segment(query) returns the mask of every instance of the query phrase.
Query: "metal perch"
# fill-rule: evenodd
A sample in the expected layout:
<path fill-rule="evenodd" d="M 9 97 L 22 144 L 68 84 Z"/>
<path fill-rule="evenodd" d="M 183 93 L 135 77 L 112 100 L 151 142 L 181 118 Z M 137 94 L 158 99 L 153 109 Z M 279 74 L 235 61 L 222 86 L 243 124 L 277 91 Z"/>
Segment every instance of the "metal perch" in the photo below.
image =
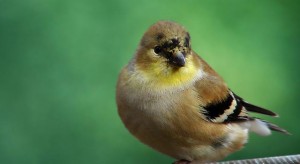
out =
<path fill-rule="evenodd" d="M 214 163 L 209 163 L 212 164 L 300 164 L 300 154 L 296 155 L 280 156 L 273 157 L 261 158 L 250 159 L 242 160 L 227 161 Z"/>

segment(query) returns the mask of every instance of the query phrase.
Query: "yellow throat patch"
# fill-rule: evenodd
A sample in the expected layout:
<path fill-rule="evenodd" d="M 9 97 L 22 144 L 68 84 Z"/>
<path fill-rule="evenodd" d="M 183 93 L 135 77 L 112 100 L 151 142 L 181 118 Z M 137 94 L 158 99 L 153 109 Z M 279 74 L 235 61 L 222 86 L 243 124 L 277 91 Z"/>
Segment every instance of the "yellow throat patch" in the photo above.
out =
<path fill-rule="evenodd" d="M 166 64 L 165 61 L 160 61 L 149 64 L 150 65 L 146 68 L 140 69 L 139 70 L 143 75 L 145 80 L 150 83 L 153 87 L 159 88 L 174 87 L 183 85 L 193 80 L 199 71 L 200 71 L 198 67 L 194 64 L 193 59 L 194 58 L 190 57 L 186 59 L 186 63 L 185 67 L 175 68 Z"/>

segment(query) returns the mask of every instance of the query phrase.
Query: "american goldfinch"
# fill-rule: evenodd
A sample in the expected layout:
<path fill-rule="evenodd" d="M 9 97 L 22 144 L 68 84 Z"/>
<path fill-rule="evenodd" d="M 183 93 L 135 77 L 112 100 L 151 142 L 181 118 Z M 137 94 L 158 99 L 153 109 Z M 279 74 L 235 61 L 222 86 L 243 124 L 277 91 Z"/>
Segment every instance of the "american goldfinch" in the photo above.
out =
<path fill-rule="evenodd" d="M 200 57 L 191 49 L 191 39 L 189 33 L 180 25 L 176 23 L 168 21 L 159 21 L 153 25 L 147 30 L 142 38 L 135 54 L 128 64 L 122 70 L 119 76 L 116 93 L 116 98 L 119 115 L 127 129 L 137 138 L 145 144 L 162 153 L 170 156 L 178 160 L 174 163 L 198 163 L 218 161 L 230 154 L 242 148 L 247 141 L 249 130 L 261 135 L 269 135 L 272 130 L 288 134 L 286 130 L 258 118 L 251 117 L 248 112 L 254 112 L 272 116 L 277 116 L 275 113 L 269 110 L 250 104 L 230 90 L 222 78 Z"/>

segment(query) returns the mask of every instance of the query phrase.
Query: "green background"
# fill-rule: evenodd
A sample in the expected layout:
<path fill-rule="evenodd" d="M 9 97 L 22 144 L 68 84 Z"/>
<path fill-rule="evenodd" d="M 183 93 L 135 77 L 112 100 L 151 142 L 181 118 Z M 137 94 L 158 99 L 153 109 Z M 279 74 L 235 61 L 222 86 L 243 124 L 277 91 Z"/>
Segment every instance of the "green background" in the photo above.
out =
<path fill-rule="evenodd" d="M 249 142 L 244 149 L 230 156 L 226 160 L 294 154 L 300 153 L 299 107 L 300 87 L 299 67 L 300 55 L 300 1 L 280 0 L 243 0 L 159 1 L 136 1 L 64 0 L 0 0 L 0 161 L 4 164 L 79 164 L 122 163 L 126 164 L 137 163 L 170 163 L 174 160 L 156 152 L 139 142 L 128 133 L 118 117 L 115 101 L 115 87 L 119 71 L 133 55 L 144 32 L 150 25 L 159 20 L 171 20 L 181 23 L 190 31 L 193 49 L 199 54 L 218 72 L 222 75 L 232 90 L 249 101 L 272 110 L 280 114 L 280 118 L 261 117 L 269 120 L 289 130 L 294 135 L 288 136 L 276 133 L 268 137 L 261 137 L 251 133 Z"/>

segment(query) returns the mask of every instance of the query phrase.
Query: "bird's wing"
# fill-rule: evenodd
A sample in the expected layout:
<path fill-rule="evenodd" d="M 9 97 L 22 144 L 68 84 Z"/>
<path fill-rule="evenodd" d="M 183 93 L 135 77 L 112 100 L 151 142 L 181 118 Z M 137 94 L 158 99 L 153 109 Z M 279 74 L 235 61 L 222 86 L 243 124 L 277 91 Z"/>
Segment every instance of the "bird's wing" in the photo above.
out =
<path fill-rule="evenodd" d="M 245 101 L 240 97 L 233 93 L 227 86 L 223 79 L 206 63 L 203 59 L 198 56 L 202 71 L 205 72 L 205 76 L 197 81 L 196 81 L 195 85 L 195 89 L 199 96 L 201 101 L 200 106 L 200 111 L 202 114 L 204 119 L 211 122 L 218 123 L 225 123 L 245 121 L 255 119 L 248 115 L 248 111 L 253 112 L 264 114 L 272 116 L 278 116 L 273 112 L 268 110 L 251 104 Z"/>
<path fill-rule="evenodd" d="M 200 112 L 203 119 L 209 122 L 218 123 L 235 123 L 249 121 L 250 125 L 250 130 L 262 135 L 270 134 L 270 130 L 278 131 L 286 134 L 290 134 L 287 131 L 281 128 L 276 125 L 272 124 L 260 119 L 252 117 L 247 112 L 254 112 L 271 116 L 277 116 L 277 114 L 271 111 L 251 104 L 245 101 L 234 93 L 229 89 L 224 81 L 205 61 L 198 57 L 203 72 L 205 72 L 202 78 L 196 81 L 194 88 L 198 95 L 199 105 Z"/>
<path fill-rule="evenodd" d="M 233 93 L 234 97 L 236 97 L 236 99 L 239 99 L 244 107 L 248 110 L 246 111 L 254 112 L 262 114 L 269 115 L 274 117 L 278 116 L 277 114 L 269 110 L 265 109 L 261 107 L 259 107 L 255 105 L 249 103 L 245 101 L 240 97 Z"/>
<path fill-rule="evenodd" d="M 246 102 L 240 97 L 235 94 L 230 90 L 228 90 L 228 94 L 227 95 L 223 100 L 209 103 L 204 106 L 201 106 L 201 112 L 205 117 L 206 120 L 216 123 L 222 123 L 239 122 L 244 121 L 251 120 L 255 119 L 248 115 L 248 111 L 250 112 L 254 112 L 268 115 L 273 116 L 278 116 L 273 112 L 268 110 L 251 104 Z"/>

